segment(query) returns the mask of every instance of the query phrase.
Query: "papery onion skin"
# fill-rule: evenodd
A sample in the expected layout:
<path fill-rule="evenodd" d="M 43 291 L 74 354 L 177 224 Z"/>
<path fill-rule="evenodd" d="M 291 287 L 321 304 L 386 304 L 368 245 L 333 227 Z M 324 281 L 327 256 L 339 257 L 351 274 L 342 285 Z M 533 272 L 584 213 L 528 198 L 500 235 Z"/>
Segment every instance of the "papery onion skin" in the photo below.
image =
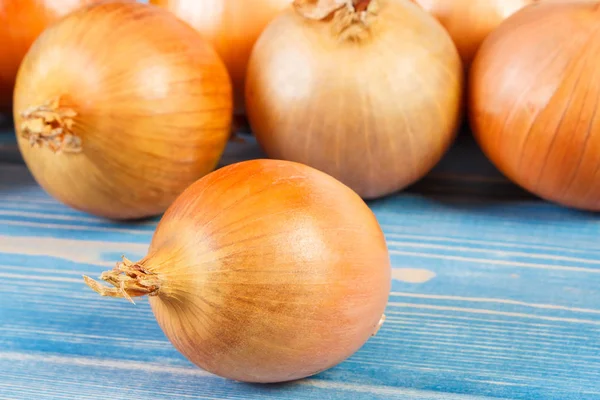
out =
<path fill-rule="evenodd" d="M 32 44 L 42 31 L 61 17 L 78 8 L 99 0 L 0 0 L 0 112 L 8 112 L 12 105 L 14 84 L 20 64 L 25 55 Z"/>
<path fill-rule="evenodd" d="M 249 65 L 246 89 L 247 116 L 259 143 L 269 157 L 301 162 L 319 169 L 337 178 L 367 199 L 377 198 L 400 190 L 422 178 L 441 158 L 453 142 L 461 116 L 461 105 L 463 90 L 463 71 L 458 53 L 448 34 L 436 20 L 416 5 L 406 0 L 372 0 L 367 20 L 370 26 L 367 30 L 358 25 L 339 34 L 334 31 L 340 19 L 312 20 L 293 10 L 285 11 L 270 23 L 255 45 Z M 358 35 L 353 38 L 344 35 Z"/>
<path fill-rule="evenodd" d="M 195 364 L 212 373 L 238 381 L 268 383 L 301 379 L 336 365 L 354 353 L 378 330 L 391 288 L 391 265 L 384 236 L 373 213 L 353 191 L 328 175 L 301 164 L 276 160 L 253 160 L 228 166 L 213 172 L 188 188 L 171 206 L 158 225 L 147 256 L 138 263 L 138 270 L 148 271 L 138 282 L 154 282 L 147 285 L 151 305 L 158 322 L 174 346 Z M 123 286 L 131 296 L 144 295 L 129 282 Z M 107 289 L 106 295 L 122 297 L 119 289 Z M 92 288 L 99 284 L 86 278 Z M 117 271 L 112 277 L 124 277 Z"/>
<path fill-rule="evenodd" d="M 562 205 L 585 210 L 600 211 L 600 76 L 598 67 L 600 50 L 600 2 L 576 1 L 543 3 L 523 9 L 508 19 L 486 39 L 474 61 L 470 77 L 470 118 L 475 136 L 488 158 L 510 179 L 534 194 Z"/>
<path fill-rule="evenodd" d="M 193 29 L 170 13 L 157 7 L 131 2 L 108 2 L 77 11 L 44 32 L 28 53 L 19 72 L 15 93 L 14 115 L 19 147 L 26 163 L 38 183 L 55 198 L 77 209 L 96 215 L 113 219 L 132 219 L 161 214 L 186 187 L 215 168 L 229 138 L 233 104 L 231 83 L 225 67 L 210 44 Z M 38 107 L 52 101 L 51 107 L 65 109 L 72 115 L 72 136 L 59 136 L 57 142 L 45 139 L 32 146 L 39 119 L 28 114 L 31 107 Z M 69 123 L 64 122 L 64 132 L 68 132 Z"/>
<path fill-rule="evenodd" d="M 449 32 L 459 51 L 465 67 L 470 65 L 479 47 L 488 34 L 494 30 L 498 25 L 508 17 L 525 6 L 534 3 L 539 0 L 412 0 L 436 17 Z"/>
<path fill-rule="evenodd" d="M 267 24 L 279 13 L 290 5 L 293 0 L 150 0 L 151 4 L 159 5 L 166 8 L 198 30 L 203 36 L 210 40 L 227 67 L 233 82 L 236 114 L 244 114 L 244 85 L 248 61 L 253 45 Z"/>

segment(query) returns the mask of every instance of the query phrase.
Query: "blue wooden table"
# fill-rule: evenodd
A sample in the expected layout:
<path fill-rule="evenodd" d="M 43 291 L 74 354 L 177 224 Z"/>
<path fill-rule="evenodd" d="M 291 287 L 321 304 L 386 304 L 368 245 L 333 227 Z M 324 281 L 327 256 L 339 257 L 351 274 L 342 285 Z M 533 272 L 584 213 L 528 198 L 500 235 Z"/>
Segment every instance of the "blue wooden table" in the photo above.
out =
<path fill-rule="evenodd" d="M 393 264 L 393 286 L 385 323 L 381 331 L 347 362 L 314 377 L 294 383 L 268 386 L 243 384 L 215 377 L 193 366 L 170 345 L 155 321 L 147 302 L 107 301 L 87 288 L 80 277 L 84 274 L 95 276 L 113 265 L 124 252 L 132 259 L 145 255 L 157 219 L 135 223 L 112 223 L 71 210 L 50 198 L 37 186 L 15 152 L 12 134 L 0 136 L 0 245 L 0 399 L 78 399 L 153 399 L 432 399 L 458 400 L 496 398 L 523 399 L 600 399 L 600 220 L 596 215 L 563 209 L 531 197 L 504 180 L 485 160 L 467 134 L 462 136 L 448 157 L 426 179 L 402 194 L 370 203 L 386 233 Z M 247 144 L 231 144 L 224 163 L 261 155 L 250 139 Z"/>

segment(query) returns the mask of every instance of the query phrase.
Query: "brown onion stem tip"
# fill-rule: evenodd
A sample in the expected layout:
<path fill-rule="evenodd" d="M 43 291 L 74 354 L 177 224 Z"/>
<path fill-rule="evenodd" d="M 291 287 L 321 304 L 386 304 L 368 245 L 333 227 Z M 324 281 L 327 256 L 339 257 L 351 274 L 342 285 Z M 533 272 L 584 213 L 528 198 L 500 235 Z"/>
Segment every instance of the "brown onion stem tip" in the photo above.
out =
<path fill-rule="evenodd" d="M 76 153 L 81 151 L 81 139 L 72 132 L 74 122 L 73 118 L 77 116 L 76 112 L 69 108 L 60 107 L 60 98 L 54 98 L 44 104 L 30 108 L 21 113 L 22 121 L 20 126 L 23 137 L 29 140 L 32 146 L 48 147 L 51 151 L 58 153 L 63 152 Z"/>
<path fill-rule="evenodd" d="M 93 290 L 102 296 L 121 298 L 125 298 L 134 304 L 132 297 L 151 296 L 157 295 L 160 289 L 160 279 L 157 275 L 147 270 L 138 263 L 134 263 L 123 256 L 123 262 L 118 262 L 113 270 L 103 272 L 99 278 L 115 287 L 107 287 L 87 276 L 83 276 L 84 282 Z"/>

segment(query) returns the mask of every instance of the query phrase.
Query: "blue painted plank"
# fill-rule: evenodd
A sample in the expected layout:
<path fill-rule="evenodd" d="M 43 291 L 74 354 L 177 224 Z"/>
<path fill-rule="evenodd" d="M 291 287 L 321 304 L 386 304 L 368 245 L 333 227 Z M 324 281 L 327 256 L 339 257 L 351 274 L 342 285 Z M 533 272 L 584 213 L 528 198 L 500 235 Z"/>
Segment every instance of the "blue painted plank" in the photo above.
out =
<path fill-rule="evenodd" d="M 492 201 L 487 190 L 474 189 L 467 195 L 428 189 L 427 182 L 401 194 L 369 203 L 385 230 L 394 268 L 394 280 L 385 327 L 356 354 L 341 365 L 298 384 L 267 387 L 235 383 L 201 372 L 175 351 L 158 327 L 145 300 L 136 305 L 100 298 L 82 285 L 81 274 L 96 274 L 107 268 L 123 253 L 134 259 L 144 255 L 157 219 L 131 224 L 109 222 L 66 208 L 45 195 L 21 165 L 2 165 L 0 169 L 0 398 L 88 399 L 145 397 L 150 393 L 157 399 L 202 398 L 247 399 L 265 397 L 287 399 L 345 398 L 366 399 L 474 399 L 486 397 L 520 399 L 600 399 L 600 308 L 600 246 L 596 243 L 600 233 L 600 222 L 595 215 L 571 211 L 524 196 Z M 478 186 L 482 181 L 459 175 L 453 178 L 467 186 Z M 491 181 L 492 186 L 507 184 L 500 179 Z"/>
<path fill-rule="evenodd" d="M 0 371 L 6 371 L 4 380 L 0 380 L 0 391 L 6 398 L 65 399 L 99 399 L 124 400 L 148 398 L 155 400 L 202 399 L 248 399 L 281 398 L 298 400 L 307 399 L 339 399 L 376 400 L 380 399 L 417 400 L 483 400 L 487 397 L 462 395 L 442 394 L 436 392 L 354 383 L 349 383 L 311 379 L 285 384 L 265 386 L 226 382 L 194 368 L 153 363 L 130 361 L 120 361 L 83 357 L 69 357 L 58 355 L 35 353 L 24 354 L 20 353 L 2 352 L 0 356 Z M 57 368 L 61 371 L 60 375 L 56 374 Z M 25 381 L 28 385 L 18 385 Z"/>
<path fill-rule="evenodd" d="M 96 275 L 113 264 L 124 253 L 132 259 L 144 256 L 158 218 L 134 223 L 110 222 L 64 207 L 41 190 L 21 163 L 0 164 L 0 366 L 0 399 L 99 399 L 110 398 L 197 399 L 212 398 L 235 399 L 271 398 L 288 399 L 473 399 L 496 398 L 525 399 L 600 399 L 600 308 L 600 245 L 600 222 L 596 215 L 568 210 L 538 200 L 509 183 L 488 162 L 467 134 L 462 134 L 453 149 L 427 178 L 400 194 L 369 203 L 383 227 L 392 258 L 394 280 L 384 328 L 355 355 L 338 366 L 300 383 L 265 387 L 231 382 L 200 371 L 174 350 L 157 325 L 145 300 L 135 305 L 103 299 L 91 292 L 81 281 L 81 274 Z M 243 135 L 246 143 L 230 143 L 221 164 L 264 156 L 251 136 Z M 2 143 L 14 153 L 14 135 L 4 135 Z"/>

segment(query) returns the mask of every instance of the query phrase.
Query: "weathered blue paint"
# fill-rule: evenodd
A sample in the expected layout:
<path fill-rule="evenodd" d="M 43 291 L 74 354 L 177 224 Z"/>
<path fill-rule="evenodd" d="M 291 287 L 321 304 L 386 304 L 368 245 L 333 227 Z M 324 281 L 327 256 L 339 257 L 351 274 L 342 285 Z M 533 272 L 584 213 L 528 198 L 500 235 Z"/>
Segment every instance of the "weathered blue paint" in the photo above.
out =
<path fill-rule="evenodd" d="M 369 203 L 384 228 L 392 258 L 395 277 L 384 327 L 357 354 L 338 366 L 315 377 L 291 384 L 267 386 L 241 384 L 212 376 L 191 365 L 170 344 L 157 325 L 145 300 L 136 305 L 100 298 L 82 283 L 81 274 L 97 275 L 125 253 L 132 259 L 144 255 L 157 219 L 132 224 L 107 222 L 69 209 L 45 195 L 20 163 L 0 164 L 0 399 L 320 399 L 473 399 L 496 398 L 523 399 L 600 399 L 600 221 L 597 215 L 563 209 L 526 195 L 493 170 L 468 138 L 462 137 L 453 151 L 428 178 L 404 193 Z M 249 138 L 249 143 L 231 145 L 225 163 L 261 154 Z"/>

